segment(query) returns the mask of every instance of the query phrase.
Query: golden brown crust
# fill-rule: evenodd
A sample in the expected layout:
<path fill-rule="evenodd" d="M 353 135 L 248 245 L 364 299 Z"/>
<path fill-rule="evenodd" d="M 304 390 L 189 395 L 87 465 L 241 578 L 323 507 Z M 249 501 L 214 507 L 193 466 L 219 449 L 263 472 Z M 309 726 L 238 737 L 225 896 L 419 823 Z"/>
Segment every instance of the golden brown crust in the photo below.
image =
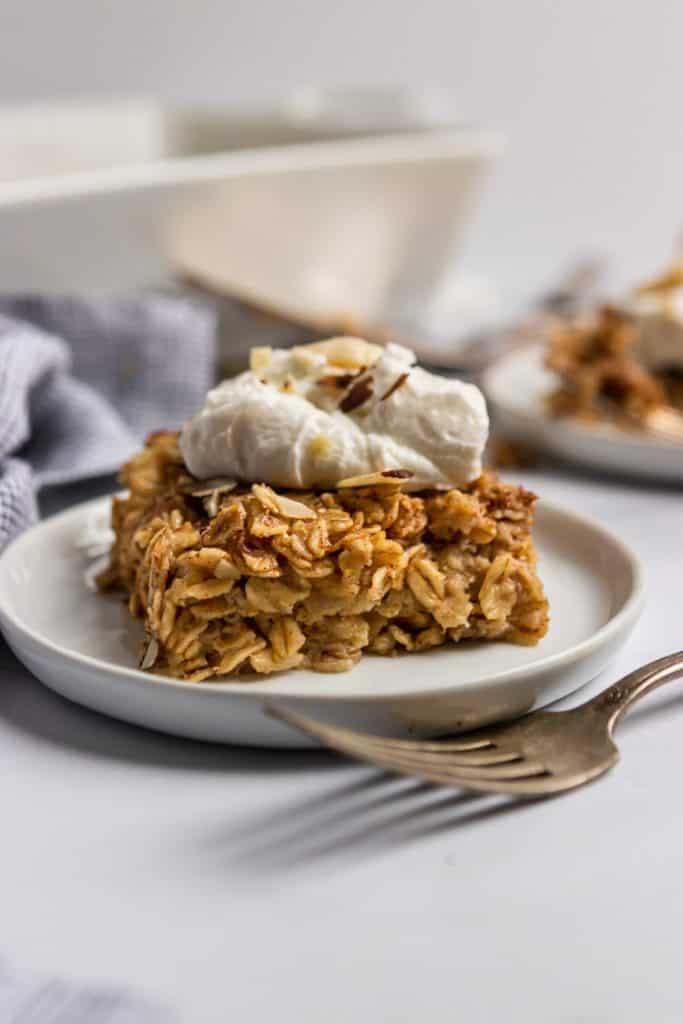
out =
<path fill-rule="evenodd" d="M 100 579 L 100 586 L 125 589 L 131 614 L 144 623 L 148 640 L 144 665 L 180 678 L 201 680 L 236 672 L 265 673 L 304 665 L 323 672 L 349 669 L 365 651 L 381 654 L 418 650 L 468 638 L 500 639 L 533 645 L 546 633 L 548 619 L 547 602 L 535 568 L 535 554 L 530 534 L 535 495 L 486 474 L 463 490 L 403 494 L 400 479 L 383 486 L 280 494 L 260 483 L 219 494 L 208 515 L 205 498 L 190 493 L 198 487 L 183 466 L 175 434 L 159 432 L 121 472 L 130 496 L 114 500 L 112 519 L 115 537 L 110 567 Z"/>

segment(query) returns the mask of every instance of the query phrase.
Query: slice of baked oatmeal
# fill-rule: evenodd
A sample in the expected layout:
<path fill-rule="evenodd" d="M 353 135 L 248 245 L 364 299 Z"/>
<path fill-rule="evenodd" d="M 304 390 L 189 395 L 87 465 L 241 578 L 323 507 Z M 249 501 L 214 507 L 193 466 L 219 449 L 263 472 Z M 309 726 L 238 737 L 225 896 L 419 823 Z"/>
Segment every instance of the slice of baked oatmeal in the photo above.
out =
<path fill-rule="evenodd" d="M 145 625 L 146 637 L 141 666 L 196 682 L 239 672 L 239 678 L 303 666 L 328 673 L 350 669 L 364 653 L 388 655 L 473 639 L 535 644 L 548 630 L 548 604 L 535 567 L 536 559 L 531 533 L 535 496 L 524 488 L 504 483 L 488 472 L 458 489 L 404 493 L 400 474 L 383 474 L 318 492 L 275 489 L 264 484 L 240 485 L 231 480 L 197 481 L 185 468 L 175 432 L 151 435 L 145 448 L 122 469 L 122 480 L 130 494 L 114 499 L 112 521 L 115 537 L 109 569 L 99 578 L 100 587 L 124 590 L 131 614 Z"/>
<path fill-rule="evenodd" d="M 549 408 L 555 415 L 610 421 L 620 426 L 665 431 L 683 439 L 683 263 L 676 263 L 663 275 L 639 287 L 619 305 L 603 305 L 586 318 L 552 325 L 550 329 L 546 365 L 558 375 L 558 387 L 549 398 Z"/>

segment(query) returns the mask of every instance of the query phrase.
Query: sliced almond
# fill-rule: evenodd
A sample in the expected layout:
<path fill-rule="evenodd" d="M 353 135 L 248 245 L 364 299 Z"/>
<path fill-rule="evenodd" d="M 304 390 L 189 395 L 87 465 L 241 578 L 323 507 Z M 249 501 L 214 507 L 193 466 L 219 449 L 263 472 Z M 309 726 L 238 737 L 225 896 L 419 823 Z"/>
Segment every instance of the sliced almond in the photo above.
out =
<path fill-rule="evenodd" d="M 357 374 L 349 372 L 334 368 L 336 372 L 329 372 L 325 374 L 316 381 L 316 385 L 321 388 L 336 391 L 342 391 L 349 387 L 354 380 Z"/>
<path fill-rule="evenodd" d="M 146 670 L 152 667 L 156 662 L 159 652 L 159 645 L 158 640 L 152 636 L 146 639 L 140 662 L 140 668 Z"/>
<path fill-rule="evenodd" d="M 683 260 L 678 259 L 671 268 L 657 278 L 649 281 L 639 286 L 636 290 L 637 294 L 657 293 L 666 292 L 683 286 Z"/>
<path fill-rule="evenodd" d="M 250 370 L 255 374 L 260 374 L 270 363 L 272 356 L 272 348 L 269 346 L 255 346 L 250 351 Z"/>
<path fill-rule="evenodd" d="M 330 364 L 351 370 L 374 365 L 380 357 L 382 350 L 380 346 L 357 337 L 349 336 L 338 336 L 319 342 L 315 342 L 306 347 L 309 351 L 322 354 Z"/>
<path fill-rule="evenodd" d="M 371 473 L 348 478 L 338 482 L 337 487 L 339 489 L 374 486 L 387 486 L 391 485 L 398 486 L 404 481 L 412 477 L 413 473 L 409 471 L 401 469 L 394 469 Z"/>
<path fill-rule="evenodd" d="M 381 397 L 379 401 L 385 401 L 405 383 L 409 376 L 409 372 L 404 372 L 398 377 Z"/>
<path fill-rule="evenodd" d="M 306 374 L 315 372 L 316 369 L 322 369 L 326 361 L 324 355 L 320 352 L 312 351 L 312 345 L 305 344 L 293 346 L 290 351 L 295 367 L 299 371 Z"/>
<path fill-rule="evenodd" d="M 318 516 L 315 511 L 303 503 L 294 499 L 275 493 L 275 501 L 281 514 L 287 518 L 304 519 L 314 519 Z"/>
<path fill-rule="evenodd" d="M 220 493 L 218 490 L 210 492 L 210 494 L 202 498 L 202 502 L 206 513 L 209 518 L 212 519 L 216 517 L 218 511 L 220 499 Z"/>
<path fill-rule="evenodd" d="M 374 392 L 374 384 L 371 375 L 365 375 L 356 379 L 339 403 L 339 408 L 342 412 L 347 413 L 351 412 L 358 408 L 371 398 Z"/>
<path fill-rule="evenodd" d="M 683 416 L 672 408 L 663 407 L 659 407 L 647 413 L 646 424 L 649 431 L 656 434 L 664 439 L 679 441 L 683 440 Z"/>
<path fill-rule="evenodd" d="M 254 484 L 251 491 L 264 507 L 275 513 L 289 518 L 312 519 L 316 518 L 316 512 L 303 503 L 279 494 L 270 487 L 264 484 Z"/>
<path fill-rule="evenodd" d="M 187 490 L 192 496 L 201 498 L 206 497 L 216 492 L 221 493 L 227 493 L 233 490 L 238 486 L 238 482 L 233 479 L 225 477 L 216 477 L 200 481 L 196 481 Z"/>
<path fill-rule="evenodd" d="M 221 496 L 230 492 L 237 488 L 238 484 L 234 479 L 226 478 L 211 478 L 195 484 L 192 488 L 186 489 L 192 496 L 201 499 L 208 517 L 213 519 L 216 515 L 220 504 Z"/>

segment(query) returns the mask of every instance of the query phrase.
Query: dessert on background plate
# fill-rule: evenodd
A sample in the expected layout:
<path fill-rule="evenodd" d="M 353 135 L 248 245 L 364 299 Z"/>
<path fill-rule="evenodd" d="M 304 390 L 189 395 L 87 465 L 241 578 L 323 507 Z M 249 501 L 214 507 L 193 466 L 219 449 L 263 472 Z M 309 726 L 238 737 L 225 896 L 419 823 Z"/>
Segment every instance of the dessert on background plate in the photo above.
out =
<path fill-rule="evenodd" d="M 432 375 L 416 366 L 413 353 L 399 345 L 377 346 L 356 338 L 335 338 L 287 350 L 254 349 L 249 370 L 221 384 L 208 394 L 203 409 L 178 433 L 159 431 L 121 471 L 128 495 L 113 499 L 112 524 L 115 536 L 109 566 L 99 579 L 100 587 L 124 589 L 131 614 L 146 627 L 141 667 L 183 679 L 201 681 L 237 673 L 240 679 L 303 666 L 328 673 L 350 669 L 363 654 L 391 655 L 474 639 L 534 645 L 548 630 L 548 605 L 537 571 L 531 531 L 535 495 L 482 471 L 481 459 L 489 430 L 484 398 L 474 385 Z"/>
<path fill-rule="evenodd" d="M 588 421 L 603 421 L 628 429 L 640 429 L 683 440 L 683 261 L 658 278 L 640 287 L 620 305 L 601 306 L 590 317 L 556 325 L 551 329 L 546 358 L 547 367 L 559 376 L 559 385 L 548 399 L 549 412 L 559 417 L 569 416 Z"/>

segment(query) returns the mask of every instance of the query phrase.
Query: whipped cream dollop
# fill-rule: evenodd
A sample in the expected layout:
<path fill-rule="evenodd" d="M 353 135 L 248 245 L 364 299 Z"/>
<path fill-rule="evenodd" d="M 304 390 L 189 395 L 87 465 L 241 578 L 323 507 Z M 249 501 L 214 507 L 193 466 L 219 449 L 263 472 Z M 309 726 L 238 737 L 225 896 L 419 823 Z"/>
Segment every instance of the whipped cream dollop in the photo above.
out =
<path fill-rule="evenodd" d="M 667 370 L 683 370 L 683 282 L 680 285 L 641 291 L 629 301 L 628 310 L 635 319 L 638 330 L 635 351 L 637 358 L 649 369 L 655 372 Z"/>
<path fill-rule="evenodd" d="M 182 430 L 179 444 L 188 470 L 199 479 L 222 476 L 292 488 L 331 487 L 348 478 L 397 468 L 411 473 L 405 489 L 448 488 L 466 483 L 480 475 L 482 455 L 488 434 L 488 418 L 484 397 L 475 385 L 434 375 L 416 366 L 414 352 L 395 343 L 381 347 L 356 338 L 337 338 L 284 350 L 252 349 L 251 369 L 224 382 L 209 392 L 202 409 Z"/>

